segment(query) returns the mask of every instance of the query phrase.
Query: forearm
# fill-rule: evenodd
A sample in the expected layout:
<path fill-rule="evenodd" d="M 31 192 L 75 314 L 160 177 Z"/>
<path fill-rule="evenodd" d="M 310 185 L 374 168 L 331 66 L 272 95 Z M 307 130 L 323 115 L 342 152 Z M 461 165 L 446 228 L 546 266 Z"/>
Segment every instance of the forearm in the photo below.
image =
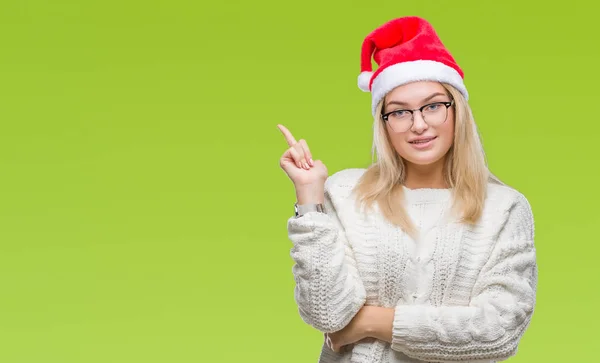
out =
<path fill-rule="evenodd" d="M 488 359 L 503 360 L 510 357 L 516 352 L 519 341 L 529 323 L 533 308 L 525 303 L 521 306 L 517 303 L 511 303 L 504 312 L 490 304 L 479 307 L 465 307 L 401 306 L 396 309 L 392 334 L 392 349 L 402 352 L 414 358 L 436 362 Z"/>
<path fill-rule="evenodd" d="M 416 358 L 439 362 L 468 360 L 481 358 L 485 355 L 499 359 L 509 358 L 514 352 L 519 339 L 528 324 L 531 309 L 503 315 L 504 319 L 515 322 L 511 328 L 502 324 L 498 313 L 494 313 L 492 305 L 485 307 L 441 307 L 410 305 L 400 305 L 395 308 L 388 308 L 372 306 L 365 306 L 362 326 L 366 337 L 377 339 L 391 344 L 392 349 L 400 351 Z M 517 319 L 517 315 L 521 315 L 521 320 Z"/>
<path fill-rule="evenodd" d="M 341 329 L 349 323 L 364 303 L 366 299 L 366 294 L 362 282 L 359 278 L 352 252 L 345 239 L 344 233 L 334 215 L 312 212 L 298 218 L 291 218 L 288 223 L 289 236 L 294 245 L 291 251 L 291 255 L 294 261 L 293 272 L 296 283 L 295 292 L 295 299 L 299 308 L 299 312 L 304 321 L 319 330 L 325 332 L 333 332 Z"/>

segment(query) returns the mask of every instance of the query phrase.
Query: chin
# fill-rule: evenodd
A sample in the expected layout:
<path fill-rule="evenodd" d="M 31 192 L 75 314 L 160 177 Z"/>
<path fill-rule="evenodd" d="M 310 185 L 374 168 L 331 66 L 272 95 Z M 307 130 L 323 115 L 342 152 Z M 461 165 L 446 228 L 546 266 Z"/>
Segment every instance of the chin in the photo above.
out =
<path fill-rule="evenodd" d="M 416 165 L 423 166 L 431 165 L 439 162 L 443 159 L 445 154 L 431 150 L 431 152 L 423 152 L 416 154 L 412 152 L 406 153 L 402 153 L 401 156 L 406 162 Z"/>
<path fill-rule="evenodd" d="M 422 166 L 426 166 L 435 164 L 441 161 L 443 159 L 441 158 L 405 158 L 406 161 L 412 164 Z"/>

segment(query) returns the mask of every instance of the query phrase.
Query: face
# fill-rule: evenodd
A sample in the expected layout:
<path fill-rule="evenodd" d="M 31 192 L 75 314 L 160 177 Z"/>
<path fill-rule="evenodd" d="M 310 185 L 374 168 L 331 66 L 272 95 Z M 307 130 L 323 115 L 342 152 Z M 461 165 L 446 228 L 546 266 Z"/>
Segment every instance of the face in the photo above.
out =
<path fill-rule="evenodd" d="M 392 145 L 398 153 L 406 162 L 416 165 L 424 166 L 442 162 L 453 143 L 454 131 L 454 106 L 447 107 L 442 102 L 452 102 L 450 95 L 442 85 L 436 82 L 414 82 L 395 88 L 385 97 L 382 113 L 389 115 L 385 123 Z M 412 117 L 412 126 L 410 111 L 413 110 Z M 423 113 L 419 111 L 424 106 Z"/>

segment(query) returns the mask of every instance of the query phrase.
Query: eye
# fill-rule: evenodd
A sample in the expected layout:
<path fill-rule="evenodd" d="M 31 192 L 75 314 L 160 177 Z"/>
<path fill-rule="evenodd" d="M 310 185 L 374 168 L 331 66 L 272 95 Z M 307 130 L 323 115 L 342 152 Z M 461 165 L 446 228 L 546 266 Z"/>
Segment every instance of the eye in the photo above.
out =
<path fill-rule="evenodd" d="M 440 103 L 435 103 L 433 104 L 428 105 L 425 107 L 425 111 L 431 112 L 436 111 L 443 105 Z"/>
<path fill-rule="evenodd" d="M 405 110 L 396 110 L 398 111 L 393 111 L 389 116 L 393 118 L 402 118 L 406 117 L 410 115 L 410 112 Z"/>

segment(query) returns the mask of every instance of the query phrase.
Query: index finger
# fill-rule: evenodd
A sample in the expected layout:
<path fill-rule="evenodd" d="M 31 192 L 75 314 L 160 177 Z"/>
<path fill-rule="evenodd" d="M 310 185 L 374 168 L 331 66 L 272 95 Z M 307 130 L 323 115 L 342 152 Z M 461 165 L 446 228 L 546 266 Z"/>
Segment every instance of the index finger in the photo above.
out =
<path fill-rule="evenodd" d="M 286 139 L 287 142 L 290 147 L 294 146 L 297 142 L 289 130 L 282 125 L 280 124 L 279 123 L 278 127 L 283 134 Z"/>

